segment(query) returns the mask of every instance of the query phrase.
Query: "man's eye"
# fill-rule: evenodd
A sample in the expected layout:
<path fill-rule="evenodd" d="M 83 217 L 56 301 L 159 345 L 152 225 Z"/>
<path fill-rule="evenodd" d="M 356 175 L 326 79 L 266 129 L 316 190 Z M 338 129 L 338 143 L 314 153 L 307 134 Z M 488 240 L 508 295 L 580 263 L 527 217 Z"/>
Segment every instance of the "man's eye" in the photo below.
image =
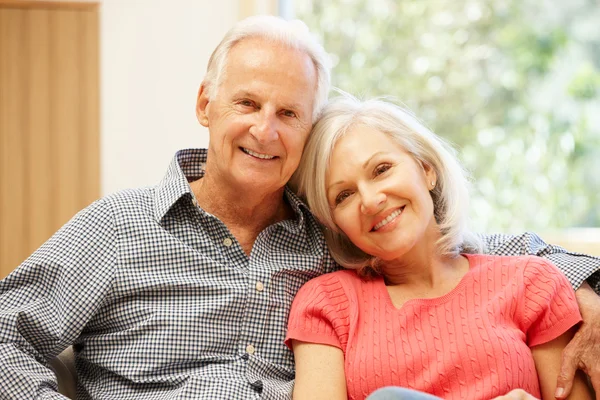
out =
<path fill-rule="evenodd" d="M 380 175 L 385 172 L 391 168 L 391 165 L 389 164 L 379 164 L 375 169 L 373 173 L 374 176 L 376 176 Z"/>
<path fill-rule="evenodd" d="M 347 191 L 343 191 L 338 194 L 335 199 L 335 205 L 339 205 L 351 195 L 351 192 Z"/>
<path fill-rule="evenodd" d="M 286 117 L 294 118 L 296 117 L 296 113 L 294 111 L 288 110 L 284 110 L 283 113 Z"/>
<path fill-rule="evenodd" d="M 251 107 L 255 104 L 252 101 L 248 100 L 242 100 L 238 102 L 240 103 L 239 104 L 243 106 L 250 107 Z"/>

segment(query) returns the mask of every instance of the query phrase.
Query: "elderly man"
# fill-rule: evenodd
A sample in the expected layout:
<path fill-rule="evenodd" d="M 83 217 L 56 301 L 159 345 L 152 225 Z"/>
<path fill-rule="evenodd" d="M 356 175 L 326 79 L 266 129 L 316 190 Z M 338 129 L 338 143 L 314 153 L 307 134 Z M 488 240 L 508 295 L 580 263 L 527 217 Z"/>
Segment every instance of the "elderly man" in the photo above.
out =
<path fill-rule="evenodd" d="M 162 181 L 154 187 L 122 192 L 100 199 L 77 215 L 0 284 L 0 387 L 4 398 L 59 398 L 55 378 L 47 363 L 70 344 L 75 348 L 79 398 L 126 399 L 206 398 L 210 399 L 289 398 L 294 380 L 293 356 L 283 343 L 289 307 L 298 288 L 310 278 L 335 269 L 318 226 L 305 205 L 285 186 L 299 162 L 306 138 L 328 95 L 329 77 L 325 54 L 301 22 L 287 22 L 274 17 L 252 17 L 237 24 L 225 37 L 212 56 L 197 99 L 197 117 L 210 130 L 209 150 L 185 150 L 178 152 Z M 559 264 L 577 287 L 600 268 L 600 259 L 571 255 L 551 247 L 546 247 L 533 235 L 512 238 L 491 237 L 490 248 L 504 255 L 539 251 Z"/>

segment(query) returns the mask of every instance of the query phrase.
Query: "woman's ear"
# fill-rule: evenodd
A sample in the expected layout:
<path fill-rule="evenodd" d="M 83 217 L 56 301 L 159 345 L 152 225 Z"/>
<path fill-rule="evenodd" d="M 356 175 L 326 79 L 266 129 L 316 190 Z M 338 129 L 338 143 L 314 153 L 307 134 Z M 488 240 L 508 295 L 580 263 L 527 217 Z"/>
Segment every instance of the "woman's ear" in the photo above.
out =
<path fill-rule="evenodd" d="M 437 175 L 433 167 L 429 164 L 423 161 L 422 160 L 421 164 L 425 174 L 426 184 L 428 188 L 430 191 L 434 189 L 437 183 Z"/>
<path fill-rule="evenodd" d="M 200 124 L 205 127 L 209 127 L 208 112 L 208 106 L 210 102 L 206 88 L 205 82 L 202 82 L 198 92 L 197 98 L 196 111 L 197 118 Z"/>

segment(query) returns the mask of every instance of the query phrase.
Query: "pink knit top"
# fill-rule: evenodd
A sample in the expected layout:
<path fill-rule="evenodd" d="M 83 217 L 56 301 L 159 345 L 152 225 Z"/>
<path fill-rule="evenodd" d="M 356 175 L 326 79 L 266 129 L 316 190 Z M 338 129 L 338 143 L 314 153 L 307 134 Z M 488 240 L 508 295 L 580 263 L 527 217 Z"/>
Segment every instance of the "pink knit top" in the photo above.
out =
<path fill-rule="evenodd" d="M 349 399 L 363 399 L 378 388 L 391 385 L 413 388 L 447 399 L 491 399 L 519 387 L 540 398 L 540 391 L 537 375 L 530 348 L 554 339 L 582 320 L 573 290 L 565 277 L 547 260 L 536 257 L 508 257 L 481 255 L 467 255 L 471 267 L 455 289 L 440 298 L 410 300 L 399 309 L 394 308 L 382 278 L 362 281 L 354 271 L 345 270 L 323 275 L 308 282 L 299 290 L 291 309 L 286 344 L 291 347 L 291 339 L 334 346 L 342 349 L 345 357 L 345 372 Z"/>

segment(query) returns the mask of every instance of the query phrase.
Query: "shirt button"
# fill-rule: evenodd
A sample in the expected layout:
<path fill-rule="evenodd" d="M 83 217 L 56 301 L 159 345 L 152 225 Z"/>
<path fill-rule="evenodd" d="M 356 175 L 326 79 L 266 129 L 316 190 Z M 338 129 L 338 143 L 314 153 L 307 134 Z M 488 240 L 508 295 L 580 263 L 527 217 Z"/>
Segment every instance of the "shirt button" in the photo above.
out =
<path fill-rule="evenodd" d="M 252 355 L 253 354 L 255 353 L 255 349 L 253 345 L 249 344 L 248 346 L 247 344 L 246 351 L 247 353 Z"/>
<path fill-rule="evenodd" d="M 232 244 L 233 243 L 231 239 L 230 238 L 226 238 L 223 240 L 223 244 L 227 247 L 230 247 Z"/>
<path fill-rule="evenodd" d="M 197 200 L 195 196 L 192 195 L 192 202 L 194 206 L 198 207 L 198 205 L 199 205 Z"/>
<path fill-rule="evenodd" d="M 264 289 L 264 285 L 261 281 L 257 282 L 255 287 L 258 292 L 262 292 Z"/>

